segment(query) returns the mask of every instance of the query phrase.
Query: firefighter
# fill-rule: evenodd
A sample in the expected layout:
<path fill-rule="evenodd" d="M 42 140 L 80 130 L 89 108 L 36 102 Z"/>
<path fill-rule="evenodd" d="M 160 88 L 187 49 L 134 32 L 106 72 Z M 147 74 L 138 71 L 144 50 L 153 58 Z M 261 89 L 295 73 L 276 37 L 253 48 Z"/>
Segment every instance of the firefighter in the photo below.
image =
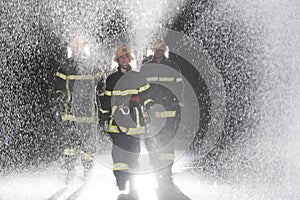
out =
<path fill-rule="evenodd" d="M 157 38 L 153 42 L 151 46 L 154 55 L 150 56 L 144 60 L 140 70 L 141 75 L 147 79 L 151 86 L 149 94 L 155 103 L 153 112 L 155 113 L 151 117 L 151 122 L 147 128 L 147 133 L 144 139 L 145 145 L 149 153 L 150 161 L 155 172 L 155 178 L 158 186 L 157 191 L 157 195 L 159 199 L 189 199 L 178 188 L 173 181 L 172 167 L 175 159 L 174 150 L 174 138 L 178 129 L 181 120 L 182 94 L 184 87 L 183 80 L 178 65 L 167 59 L 165 55 L 167 48 L 166 44 L 163 39 Z"/>
<path fill-rule="evenodd" d="M 130 186 L 128 195 L 121 194 L 119 199 L 138 199 L 138 196 L 134 188 L 134 175 L 133 171 L 138 167 L 138 158 L 140 151 L 140 136 L 145 133 L 145 124 L 142 111 L 151 101 L 148 97 L 147 93 L 148 93 L 150 86 L 146 80 L 140 77 L 138 73 L 132 70 L 130 65 L 131 59 L 131 54 L 130 50 L 127 46 L 123 45 L 117 49 L 114 60 L 118 65 L 117 71 L 109 76 L 106 81 L 106 86 L 100 109 L 101 117 L 100 121 L 108 121 L 107 132 L 113 143 L 112 155 L 113 161 L 113 172 L 116 179 L 116 183 L 120 191 L 125 190 L 126 182 L 129 181 Z"/>
<path fill-rule="evenodd" d="M 96 88 L 98 84 L 98 81 L 102 79 L 102 72 L 96 70 L 96 68 L 93 64 L 89 54 L 90 54 L 87 40 L 82 36 L 75 36 L 69 43 L 68 51 L 69 57 L 64 65 L 60 67 L 56 74 L 56 80 L 55 84 L 57 108 L 57 115 L 63 124 L 64 130 L 62 131 L 64 146 L 63 154 L 65 159 L 64 167 L 67 169 L 66 183 L 69 184 L 76 174 L 75 165 L 77 157 L 80 157 L 84 168 L 83 177 L 86 180 L 91 171 L 93 165 L 95 149 L 95 140 L 98 118 L 96 107 Z"/>

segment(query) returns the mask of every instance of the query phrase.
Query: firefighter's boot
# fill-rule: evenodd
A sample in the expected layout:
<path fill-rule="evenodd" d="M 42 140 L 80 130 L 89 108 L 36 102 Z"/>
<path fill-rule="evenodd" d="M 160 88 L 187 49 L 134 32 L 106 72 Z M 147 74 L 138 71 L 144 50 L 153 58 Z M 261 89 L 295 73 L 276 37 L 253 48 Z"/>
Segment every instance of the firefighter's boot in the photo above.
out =
<path fill-rule="evenodd" d="M 76 171 L 75 168 L 73 169 L 69 169 L 67 172 L 67 174 L 65 180 L 65 184 L 67 184 L 67 185 L 71 183 L 73 181 L 74 181 L 76 175 Z"/>
<path fill-rule="evenodd" d="M 162 170 L 158 172 L 157 172 L 155 177 L 157 182 L 158 188 L 156 189 L 157 197 L 160 200 L 190 200 L 190 198 L 188 197 L 174 184 L 172 175 L 171 168 L 166 168 Z"/>
<path fill-rule="evenodd" d="M 126 184 L 128 180 L 128 173 L 123 171 L 114 171 L 114 174 L 116 178 L 116 184 L 118 187 L 120 191 L 124 191 L 126 188 Z"/>
<path fill-rule="evenodd" d="M 138 194 L 135 181 L 135 176 L 131 174 L 130 176 L 129 174 L 129 193 L 127 194 L 121 194 L 118 196 L 118 200 L 139 200 Z"/>
<path fill-rule="evenodd" d="M 83 164 L 84 169 L 83 172 L 83 181 L 86 181 L 90 178 L 93 166 L 93 161 L 84 161 Z"/>
<path fill-rule="evenodd" d="M 131 175 L 129 179 L 130 186 L 129 191 L 128 197 L 131 197 L 129 198 L 133 200 L 137 200 L 139 199 L 137 189 L 136 180 L 135 176 L 136 177 L 135 175 Z"/>
<path fill-rule="evenodd" d="M 174 183 L 173 185 L 169 185 L 164 187 L 158 188 L 156 191 L 158 200 L 190 200 L 190 198 L 183 193 Z"/>
<path fill-rule="evenodd" d="M 75 166 L 76 158 L 75 156 L 66 156 L 65 159 L 65 163 L 63 167 L 67 170 L 67 174 L 65 180 L 65 184 L 70 184 L 75 178 L 76 174 L 76 170 Z"/>

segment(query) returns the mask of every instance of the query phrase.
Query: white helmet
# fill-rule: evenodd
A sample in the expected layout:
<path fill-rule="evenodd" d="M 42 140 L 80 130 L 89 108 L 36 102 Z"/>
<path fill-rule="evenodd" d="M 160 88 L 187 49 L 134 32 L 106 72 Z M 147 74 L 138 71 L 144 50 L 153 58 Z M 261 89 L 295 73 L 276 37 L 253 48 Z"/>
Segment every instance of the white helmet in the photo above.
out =
<path fill-rule="evenodd" d="M 69 44 L 68 49 L 68 58 L 72 58 L 70 57 L 77 58 L 88 58 L 90 55 L 90 47 L 87 41 L 84 37 L 79 35 L 72 38 Z"/>
<path fill-rule="evenodd" d="M 167 50 L 167 46 L 165 42 L 162 38 L 156 38 L 152 41 L 151 46 L 151 50 L 154 51 L 158 49 L 165 50 L 165 51 Z"/>

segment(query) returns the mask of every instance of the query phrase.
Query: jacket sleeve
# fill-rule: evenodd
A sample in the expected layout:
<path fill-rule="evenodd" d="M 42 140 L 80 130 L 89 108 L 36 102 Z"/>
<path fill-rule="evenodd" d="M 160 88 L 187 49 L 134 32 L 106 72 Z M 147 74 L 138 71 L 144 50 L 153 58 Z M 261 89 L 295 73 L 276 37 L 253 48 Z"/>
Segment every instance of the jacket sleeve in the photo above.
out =
<path fill-rule="evenodd" d="M 106 81 L 104 89 L 97 94 L 99 99 L 98 108 L 98 113 L 100 123 L 102 123 L 108 120 L 110 115 L 111 115 L 111 92 L 113 89 L 111 77 L 108 77 Z"/>
<path fill-rule="evenodd" d="M 67 94 L 66 93 L 66 80 L 65 78 L 66 76 L 62 68 L 61 68 L 56 72 L 55 77 L 54 88 L 55 92 L 54 97 L 55 106 L 58 111 L 62 111 L 64 103 L 65 103 Z"/>
<path fill-rule="evenodd" d="M 179 76 L 175 77 L 177 84 L 178 82 L 178 86 L 177 86 L 179 91 L 183 91 L 179 94 L 178 93 L 177 99 L 180 106 L 181 108 L 183 105 L 183 93 L 185 88 L 184 87 L 184 81 L 183 76 L 180 69 L 179 65 L 177 63 L 173 63 L 175 66 L 175 70 L 176 68 L 179 73 Z"/>
<path fill-rule="evenodd" d="M 139 88 L 139 93 L 141 106 L 143 106 L 146 111 L 154 104 L 154 100 L 151 98 L 150 93 L 150 87 L 151 87 L 149 83 L 145 80 L 147 79 L 142 78 L 142 83 L 140 87 Z"/>

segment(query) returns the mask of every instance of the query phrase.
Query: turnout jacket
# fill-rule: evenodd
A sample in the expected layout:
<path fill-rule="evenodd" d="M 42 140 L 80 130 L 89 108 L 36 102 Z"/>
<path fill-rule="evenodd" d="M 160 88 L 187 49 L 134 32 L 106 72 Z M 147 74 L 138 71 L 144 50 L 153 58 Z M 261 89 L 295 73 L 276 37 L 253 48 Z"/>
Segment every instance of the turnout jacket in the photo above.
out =
<path fill-rule="evenodd" d="M 160 63 L 157 63 L 153 58 L 153 56 L 149 56 L 144 62 L 140 70 L 140 74 L 148 81 L 151 87 L 149 93 L 154 102 L 161 105 L 165 108 L 165 112 L 156 112 L 155 115 L 158 118 L 171 118 L 178 117 L 183 100 L 183 92 L 184 86 L 182 76 L 178 65 L 172 62 L 165 57 L 164 57 Z"/>
<path fill-rule="evenodd" d="M 56 101 L 58 105 L 61 116 L 62 121 L 75 121 L 81 123 L 97 123 L 98 119 L 96 101 L 96 88 L 99 81 L 103 81 L 103 75 L 102 71 L 96 72 L 91 68 L 89 64 L 85 62 L 77 62 L 70 58 L 64 66 L 60 68 L 56 74 L 55 88 L 56 92 Z"/>
<path fill-rule="evenodd" d="M 103 94 L 103 98 L 100 100 L 101 104 L 100 109 L 100 121 L 104 121 L 108 120 L 108 126 L 107 133 L 121 133 L 129 135 L 134 135 L 143 134 L 145 131 L 145 124 L 143 116 L 145 108 L 151 101 L 148 93 L 150 86 L 146 80 L 140 76 L 136 71 L 130 70 L 124 74 L 121 72 L 121 68 L 118 66 L 118 71 L 107 77 L 105 90 Z"/>

